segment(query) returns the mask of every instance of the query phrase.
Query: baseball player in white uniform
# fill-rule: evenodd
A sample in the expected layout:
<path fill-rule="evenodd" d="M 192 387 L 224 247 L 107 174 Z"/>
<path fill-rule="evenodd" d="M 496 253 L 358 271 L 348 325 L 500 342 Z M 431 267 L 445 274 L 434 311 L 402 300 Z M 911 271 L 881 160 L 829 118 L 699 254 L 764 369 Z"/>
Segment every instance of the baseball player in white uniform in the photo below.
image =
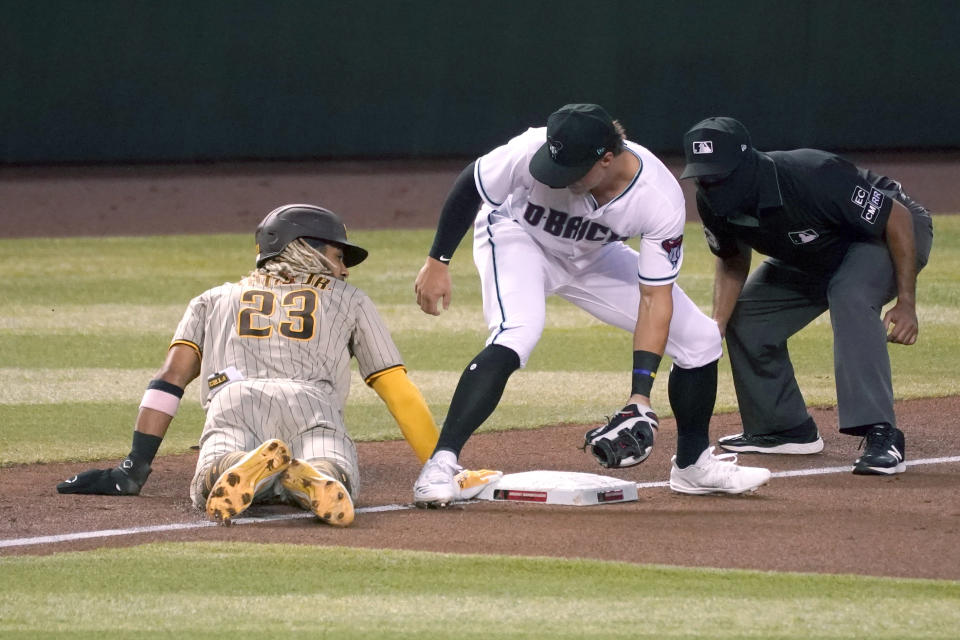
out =
<path fill-rule="evenodd" d="M 402 358 L 368 295 L 345 281 L 351 267 L 366 259 L 367 251 L 349 242 L 342 222 L 332 211 L 310 205 L 287 205 L 270 212 L 256 230 L 258 253 L 255 270 L 242 280 L 213 288 L 192 299 L 176 331 L 164 365 L 143 396 L 135 429 L 132 453 L 116 469 L 87 471 L 58 485 L 60 493 L 138 494 L 150 471 L 150 464 L 179 404 L 185 386 L 199 375 L 206 382 L 199 391 L 206 416 L 198 461 L 190 492 L 193 504 L 224 525 L 256 500 L 285 500 L 312 511 L 323 521 L 340 527 L 351 524 L 360 481 L 356 448 L 344 425 L 343 409 L 349 390 L 351 356 L 356 357 L 362 377 L 383 399 L 421 461 L 425 461 L 438 438 L 436 426 L 419 390 L 408 380 Z M 477 494 L 488 475 L 472 479 Z"/>
<path fill-rule="evenodd" d="M 714 405 L 721 338 L 716 323 L 700 311 L 675 282 L 681 267 L 685 204 L 679 184 L 666 167 L 647 149 L 626 139 L 623 128 L 596 104 L 569 104 L 551 114 L 545 128 L 531 128 L 471 163 L 458 177 L 444 205 L 432 249 L 415 282 L 416 299 L 424 312 L 435 315 L 450 304 L 451 287 L 447 263 L 472 222 L 474 230 L 474 258 L 481 280 L 484 314 L 490 333 L 486 346 L 464 370 L 454 395 L 435 450 L 414 485 L 414 501 L 420 506 L 445 506 L 457 497 L 458 454 L 470 436 L 496 408 L 510 374 L 525 365 L 543 330 L 547 296 L 558 295 L 606 323 L 633 332 L 634 363 L 631 394 L 626 406 L 610 422 L 586 433 L 585 443 L 603 466 L 622 467 L 637 464 L 649 456 L 659 421 L 650 406 L 650 390 L 663 353 L 674 358 L 667 391 L 677 422 L 677 451 L 671 471 L 670 487 L 682 493 L 737 493 L 755 489 L 769 480 L 768 470 L 738 466 L 729 454 L 714 456 L 707 431 Z M 639 236 L 641 250 L 635 251 L 622 241 Z"/>

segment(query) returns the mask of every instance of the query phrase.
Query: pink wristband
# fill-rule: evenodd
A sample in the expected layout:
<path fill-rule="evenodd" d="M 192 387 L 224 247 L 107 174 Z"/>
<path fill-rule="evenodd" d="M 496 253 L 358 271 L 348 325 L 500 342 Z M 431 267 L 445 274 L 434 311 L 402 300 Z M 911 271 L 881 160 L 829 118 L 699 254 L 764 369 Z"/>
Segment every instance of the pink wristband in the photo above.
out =
<path fill-rule="evenodd" d="M 179 406 L 180 398 L 173 394 L 157 389 L 147 389 L 144 394 L 140 404 L 140 408 L 147 408 L 162 412 L 172 417 L 176 415 Z"/>

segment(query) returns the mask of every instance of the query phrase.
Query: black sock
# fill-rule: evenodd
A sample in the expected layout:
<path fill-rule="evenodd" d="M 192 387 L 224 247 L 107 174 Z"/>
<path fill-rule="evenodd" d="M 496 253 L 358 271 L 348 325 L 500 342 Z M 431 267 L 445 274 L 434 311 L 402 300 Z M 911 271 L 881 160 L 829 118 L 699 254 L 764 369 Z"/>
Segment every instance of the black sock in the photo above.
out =
<path fill-rule="evenodd" d="M 142 484 L 149 474 L 152 462 L 162 441 L 161 437 L 140 432 L 135 430 L 133 436 L 131 451 L 121 465 L 127 472 L 131 476 Z M 126 461 L 130 461 L 129 466 Z"/>
<path fill-rule="evenodd" d="M 690 369 L 683 369 L 674 364 L 671 369 L 668 384 L 669 401 L 677 423 L 677 444 L 676 463 L 678 467 L 683 468 L 696 462 L 703 451 L 709 447 L 709 424 L 716 401 L 717 377 L 717 360 L 702 367 Z"/>
<path fill-rule="evenodd" d="M 520 367 L 520 359 L 516 352 L 509 348 L 494 344 L 486 347 L 473 359 L 462 374 L 450 404 L 435 451 L 443 449 L 453 451 L 458 457 L 462 448 L 471 435 L 489 416 L 494 410 L 499 402 L 509 376 Z"/>
<path fill-rule="evenodd" d="M 860 425 L 852 427 L 840 427 L 839 432 L 843 434 L 861 437 L 866 436 L 869 431 L 878 426 L 883 427 L 890 428 L 893 426 L 886 423 L 879 423 L 877 424 L 872 424 Z M 809 423 L 816 429 L 816 426 L 811 418 L 808 423 L 804 423 L 799 427 L 807 427 L 802 433 L 809 433 L 810 428 L 806 425 Z"/>

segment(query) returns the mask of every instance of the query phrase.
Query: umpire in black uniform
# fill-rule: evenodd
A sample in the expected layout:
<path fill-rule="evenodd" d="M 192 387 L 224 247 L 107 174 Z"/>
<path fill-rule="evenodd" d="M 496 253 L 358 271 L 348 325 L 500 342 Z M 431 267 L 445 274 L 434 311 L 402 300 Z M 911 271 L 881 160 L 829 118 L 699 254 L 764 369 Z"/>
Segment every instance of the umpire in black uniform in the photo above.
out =
<path fill-rule="evenodd" d="M 812 149 L 760 152 L 753 148 L 747 129 L 735 119 L 717 116 L 697 123 L 684 135 L 686 166 L 681 178 L 694 178 L 697 185 L 697 207 L 711 251 L 717 256 L 714 292 L 714 317 L 726 339 L 744 432 L 720 438 L 719 445 L 728 451 L 811 455 L 822 450 L 823 442 L 800 392 L 786 345 L 789 338 L 829 308 L 834 337 L 834 362 L 840 432 L 865 438 L 864 452 L 854 463 L 855 474 L 893 474 L 905 471 L 905 442 L 894 415 L 890 362 L 886 342 L 914 345 L 918 334 L 915 295 L 917 272 L 926 264 L 932 244 L 932 222 L 928 212 L 904 193 L 898 182 L 857 167 L 835 154 Z M 768 257 L 748 278 L 752 248 Z M 897 302 L 881 319 L 881 308 L 896 296 Z"/>

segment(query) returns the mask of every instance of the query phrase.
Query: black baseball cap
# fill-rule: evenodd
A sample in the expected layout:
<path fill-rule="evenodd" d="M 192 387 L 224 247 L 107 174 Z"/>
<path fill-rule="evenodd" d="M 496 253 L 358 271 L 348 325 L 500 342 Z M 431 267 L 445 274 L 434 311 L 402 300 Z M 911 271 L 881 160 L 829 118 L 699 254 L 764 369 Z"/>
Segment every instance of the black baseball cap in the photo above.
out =
<path fill-rule="evenodd" d="M 744 125 L 735 119 L 728 117 L 710 117 L 696 124 L 685 133 L 683 142 L 686 161 L 686 166 L 680 177 L 684 178 L 719 175 L 731 172 L 739 165 L 745 152 L 752 146 L 749 134 Z"/>
<path fill-rule="evenodd" d="M 597 104 L 568 104 L 551 114 L 547 122 L 547 141 L 532 157 L 529 166 L 530 173 L 536 180 L 553 188 L 564 188 L 582 178 L 605 153 L 615 147 L 619 135 L 609 114 Z"/>

